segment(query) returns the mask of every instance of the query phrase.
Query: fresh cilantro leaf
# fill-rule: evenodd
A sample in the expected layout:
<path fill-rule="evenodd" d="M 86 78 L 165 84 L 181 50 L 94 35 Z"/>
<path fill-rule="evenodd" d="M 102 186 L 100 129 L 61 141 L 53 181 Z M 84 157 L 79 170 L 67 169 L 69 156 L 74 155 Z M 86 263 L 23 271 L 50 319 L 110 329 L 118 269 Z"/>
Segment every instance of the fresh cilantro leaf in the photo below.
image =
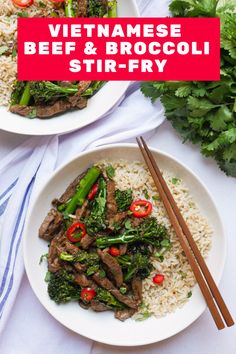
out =
<path fill-rule="evenodd" d="M 173 185 L 174 184 L 175 185 L 179 183 L 180 181 L 180 179 L 179 178 L 173 177 L 171 181 Z"/>
<path fill-rule="evenodd" d="M 146 199 L 149 199 L 150 197 L 146 188 L 144 191 L 143 189 L 143 193 Z"/>
<path fill-rule="evenodd" d="M 210 124 L 212 129 L 219 132 L 223 130 L 227 129 L 227 123 L 233 120 L 233 112 L 231 112 L 227 106 L 222 106 L 222 107 L 218 109 L 216 113 L 210 117 Z"/>
<path fill-rule="evenodd" d="M 32 119 L 36 117 L 36 110 L 34 107 L 31 111 L 31 112 L 28 113 L 27 117 Z"/>
<path fill-rule="evenodd" d="M 23 12 L 19 12 L 18 11 L 17 16 L 23 18 L 27 18 L 28 17 L 28 13 L 25 11 L 21 11 Z"/>
<path fill-rule="evenodd" d="M 49 282 L 51 278 L 51 273 L 48 271 L 45 276 L 44 280 L 45 282 Z"/>
<path fill-rule="evenodd" d="M 109 179 L 113 179 L 113 178 L 115 175 L 115 170 L 112 165 L 108 165 L 106 168 L 106 172 Z"/>
<path fill-rule="evenodd" d="M 175 95 L 178 97 L 186 97 L 190 95 L 192 91 L 191 88 L 191 86 L 184 86 L 180 87 L 176 90 Z"/>
<path fill-rule="evenodd" d="M 169 7 L 173 16 L 180 17 L 220 17 L 221 23 L 221 80 L 212 82 L 201 82 L 171 81 L 159 82 L 157 81 L 145 82 L 141 84 L 141 89 L 145 96 L 150 98 L 153 101 L 160 97 L 165 109 L 167 118 L 182 137 L 184 141 L 190 141 L 195 144 L 200 144 L 201 152 L 206 156 L 210 156 L 214 158 L 219 166 L 227 175 L 236 176 L 236 88 L 235 84 L 236 80 L 236 25 L 235 0 L 231 1 L 205 0 L 172 0 Z"/>
<path fill-rule="evenodd" d="M 39 1 L 38 5 L 40 6 L 38 7 L 45 8 L 46 6 L 46 4 L 44 2 L 40 1 Z"/>
<path fill-rule="evenodd" d="M 152 312 L 146 311 L 142 313 L 137 317 L 136 318 L 135 320 L 138 321 L 142 321 L 146 320 L 152 316 L 153 314 Z"/>
<path fill-rule="evenodd" d="M 125 222 L 125 228 L 128 229 L 132 229 L 131 220 L 129 219 L 128 218 Z"/>
<path fill-rule="evenodd" d="M 41 264 L 45 258 L 46 260 L 48 256 L 48 253 L 41 255 L 39 262 L 39 264 Z"/>
<path fill-rule="evenodd" d="M 12 53 L 12 58 L 15 58 L 17 56 L 17 52 L 15 48 L 13 48 Z"/>
<path fill-rule="evenodd" d="M 159 201 L 160 199 L 161 198 L 157 195 L 153 195 L 155 196 L 152 196 L 152 199 L 156 201 Z"/>

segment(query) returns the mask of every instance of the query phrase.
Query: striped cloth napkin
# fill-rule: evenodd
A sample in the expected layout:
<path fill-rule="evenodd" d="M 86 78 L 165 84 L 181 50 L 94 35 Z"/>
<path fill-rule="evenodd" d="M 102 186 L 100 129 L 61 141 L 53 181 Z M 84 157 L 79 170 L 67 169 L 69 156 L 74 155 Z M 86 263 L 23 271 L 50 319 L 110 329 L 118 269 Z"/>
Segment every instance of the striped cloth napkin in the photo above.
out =
<path fill-rule="evenodd" d="M 17 294 L 24 270 L 22 255 L 21 242 L 25 218 L 29 203 L 40 184 L 47 180 L 55 168 L 82 151 L 102 145 L 121 141 L 125 141 L 141 134 L 153 132 L 164 120 L 163 109 L 159 103 L 153 105 L 141 93 L 136 83 L 128 91 L 124 100 L 112 113 L 91 125 L 73 133 L 64 136 L 34 137 L 29 139 L 3 159 L 0 165 L 0 320 L 0 333 L 3 329 Z"/>

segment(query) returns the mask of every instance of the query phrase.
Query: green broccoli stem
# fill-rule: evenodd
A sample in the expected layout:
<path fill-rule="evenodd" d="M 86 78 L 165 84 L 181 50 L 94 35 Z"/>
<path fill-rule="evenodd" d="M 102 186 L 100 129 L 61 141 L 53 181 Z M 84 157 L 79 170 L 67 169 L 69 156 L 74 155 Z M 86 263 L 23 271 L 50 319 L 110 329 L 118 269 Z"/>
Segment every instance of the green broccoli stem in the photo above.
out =
<path fill-rule="evenodd" d="M 111 18 L 116 18 L 118 14 L 117 13 L 117 0 L 109 0 L 108 3 L 108 17 Z"/>
<path fill-rule="evenodd" d="M 69 254 L 66 252 L 62 252 L 60 255 L 60 259 L 64 261 L 70 262 L 74 262 L 75 261 L 75 257 L 73 255 Z"/>
<path fill-rule="evenodd" d="M 82 178 L 73 197 L 72 197 L 65 210 L 65 215 L 71 214 L 76 210 L 77 206 L 82 206 L 90 190 L 93 185 L 97 180 L 101 173 L 100 169 L 95 166 L 94 166 L 89 169 L 84 178 Z"/>
<path fill-rule="evenodd" d="M 137 241 L 140 240 L 140 237 L 138 233 L 134 230 L 128 230 L 128 231 L 121 235 L 117 237 L 101 237 L 96 239 L 96 244 L 98 248 L 105 248 L 115 244 L 121 244 L 132 243 Z"/>
<path fill-rule="evenodd" d="M 31 96 L 30 93 L 30 82 L 27 82 L 24 88 L 24 90 L 21 97 L 19 104 L 19 105 L 23 105 L 28 106 Z"/>
<path fill-rule="evenodd" d="M 101 86 L 102 88 L 106 82 L 107 81 L 94 81 L 90 86 L 89 88 L 84 91 L 81 95 L 81 96 L 85 97 L 89 96 L 90 97 L 94 95 L 98 90 L 100 90 Z"/>
<path fill-rule="evenodd" d="M 66 17 L 71 18 L 75 18 L 76 16 L 73 6 L 73 1 L 75 0 L 66 0 L 65 3 L 65 13 Z"/>

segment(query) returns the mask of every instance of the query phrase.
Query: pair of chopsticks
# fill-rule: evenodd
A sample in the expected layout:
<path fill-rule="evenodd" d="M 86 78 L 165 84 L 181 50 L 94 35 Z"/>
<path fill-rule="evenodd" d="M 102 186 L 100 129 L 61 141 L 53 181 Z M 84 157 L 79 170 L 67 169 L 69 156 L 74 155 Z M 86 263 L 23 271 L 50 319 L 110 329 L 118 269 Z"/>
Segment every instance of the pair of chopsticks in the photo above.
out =
<path fill-rule="evenodd" d="M 224 320 L 228 327 L 234 325 L 234 321 L 225 303 L 213 278 L 199 250 L 187 225 L 171 193 L 153 156 L 143 138 L 141 137 L 136 139 L 144 159 L 152 176 L 173 227 L 194 274 L 195 277 L 204 297 L 216 325 L 219 330 L 225 328 Z"/>

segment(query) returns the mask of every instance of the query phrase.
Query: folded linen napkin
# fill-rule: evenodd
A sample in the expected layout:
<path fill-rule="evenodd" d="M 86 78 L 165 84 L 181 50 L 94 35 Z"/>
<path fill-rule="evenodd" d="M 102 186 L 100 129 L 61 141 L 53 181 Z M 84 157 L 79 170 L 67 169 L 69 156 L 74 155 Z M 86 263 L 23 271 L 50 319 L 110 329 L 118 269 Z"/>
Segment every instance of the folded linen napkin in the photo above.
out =
<path fill-rule="evenodd" d="M 157 126 L 163 122 L 164 118 L 163 110 L 161 104 L 152 105 L 149 100 L 143 97 L 136 84 L 129 89 L 125 98 L 121 104 L 110 114 L 93 124 L 78 131 L 62 136 L 36 137 L 31 138 L 18 147 L 2 160 L 0 166 L 0 334 L 3 329 L 17 294 L 24 270 L 22 257 L 21 242 L 23 228 L 26 214 L 29 203 L 33 198 L 34 193 L 41 183 L 48 179 L 54 169 L 80 152 L 98 146 L 127 140 L 148 132 L 153 132 Z"/>

